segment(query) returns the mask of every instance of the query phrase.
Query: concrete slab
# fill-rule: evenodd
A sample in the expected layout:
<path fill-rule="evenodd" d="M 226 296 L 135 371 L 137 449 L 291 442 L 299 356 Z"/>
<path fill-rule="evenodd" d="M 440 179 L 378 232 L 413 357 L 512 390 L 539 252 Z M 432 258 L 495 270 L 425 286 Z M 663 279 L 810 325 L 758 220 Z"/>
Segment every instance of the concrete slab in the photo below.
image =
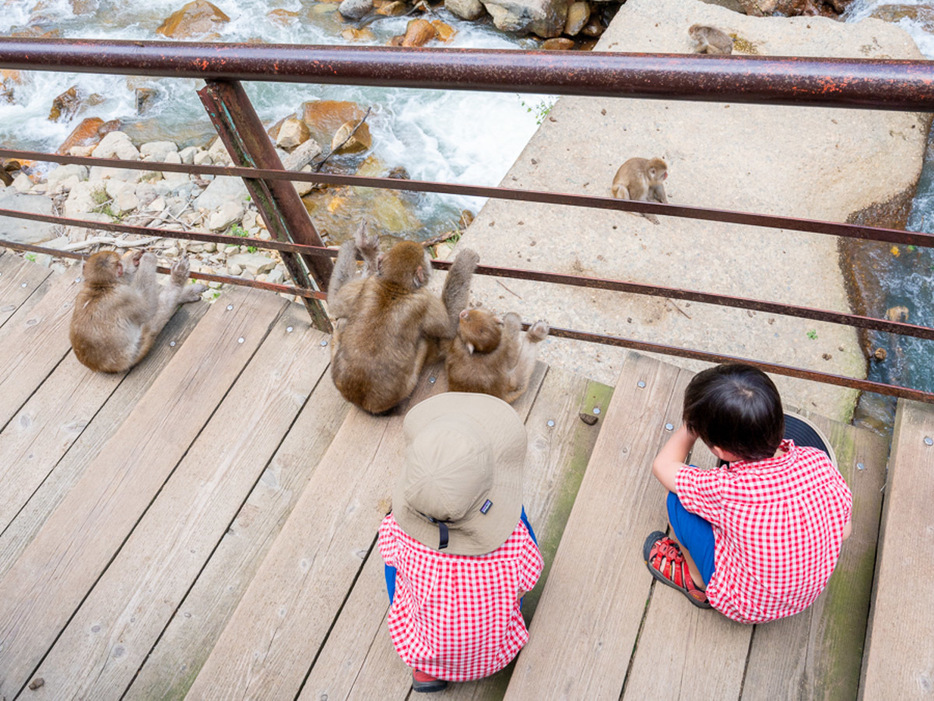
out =
<path fill-rule="evenodd" d="M 673 203 L 842 221 L 854 212 L 914 188 L 920 172 L 928 121 L 919 114 L 843 109 L 779 107 L 649 100 L 563 97 L 556 103 L 501 185 L 509 187 L 609 196 L 612 179 L 620 164 L 632 156 L 663 157 L 669 165 L 668 194 Z M 485 264 L 612 278 L 844 311 L 849 305 L 834 237 L 661 217 L 658 226 L 635 214 L 489 200 L 458 244 L 476 249 Z M 525 321 L 543 318 L 555 325 L 865 378 L 866 363 L 853 330 L 836 325 L 668 300 L 481 277 L 474 286 L 474 299 L 491 310 L 519 312 Z M 598 44 L 597 51 L 690 53 L 689 25 L 709 23 L 746 40 L 744 46 L 763 55 L 922 58 L 909 36 L 896 26 L 872 20 L 850 25 L 822 18 L 753 18 L 695 0 L 628 0 Z M 594 344 L 549 338 L 542 349 L 541 360 L 613 385 L 626 351 Z M 850 418 L 856 393 L 815 383 L 775 377 L 787 405 L 844 421 Z M 697 370 L 706 364 L 669 358 L 673 362 Z"/>

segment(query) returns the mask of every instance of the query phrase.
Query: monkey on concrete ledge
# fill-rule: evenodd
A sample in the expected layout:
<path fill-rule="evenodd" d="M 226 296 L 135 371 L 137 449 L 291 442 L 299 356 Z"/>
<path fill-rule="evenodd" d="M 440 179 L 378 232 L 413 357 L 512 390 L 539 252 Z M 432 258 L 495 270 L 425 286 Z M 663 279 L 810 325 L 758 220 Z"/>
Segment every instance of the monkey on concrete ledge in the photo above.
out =
<path fill-rule="evenodd" d="M 447 275 L 440 299 L 426 287 L 432 272 L 430 257 L 422 245 L 413 241 L 400 241 L 377 261 L 369 275 L 354 279 L 358 249 L 371 269 L 376 249 L 376 239 L 368 236 L 363 226 L 354 241 L 346 241 L 340 248 L 328 292 L 329 313 L 335 321 L 332 342 L 331 377 L 344 398 L 367 412 L 380 415 L 392 409 L 409 397 L 415 387 L 424 364 L 440 358 L 441 342 L 455 337 L 458 314 L 467 304 L 470 281 L 478 260 L 477 253 L 466 249 L 459 253 Z"/>
<path fill-rule="evenodd" d="M 664 160 L 657 158 L 647 159 L 638 157 L 628 159 L 618 170 L 613 180 L 612 187 L 612 195 L 617 198 L 638 201 L 668 203 L 663 182 L 667 177 L 667 165 Z M 657 217 L 651 214 L 639 213 L 655 224 L 659 223 Z"/>
<path fill-rule="evenodd" d="M 151 252 L 130 252 L 121 257 L 113 251 L 100 251 L 90 256 L 85 262 L 83 269 L 84 282 L 76 300 L 70 327 L 70 340 L 77 359 L 92 370 L 103 372 L 122 372 L 137 364 L 148 353 L 161 330 L 168 322 L 180 304 L 197 301 L 206 287 L 202 284 L 188 285 L 189 264 L 187 258 L 180 259 L 172 266 L 170 284 L 161 286 L 156 279 L 157 257 Z"/>

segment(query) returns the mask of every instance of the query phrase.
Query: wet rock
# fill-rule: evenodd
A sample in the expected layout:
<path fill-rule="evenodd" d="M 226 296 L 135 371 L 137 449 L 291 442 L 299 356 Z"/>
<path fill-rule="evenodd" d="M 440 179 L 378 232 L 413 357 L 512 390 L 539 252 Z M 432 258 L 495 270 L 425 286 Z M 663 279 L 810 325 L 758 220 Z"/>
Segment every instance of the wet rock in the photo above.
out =
<path fill-rule="evenodd" d="M 22 75 L 19 71 L 8 69 L 0 69 L 0 101 L 13 103 L 14 99 L 14 94 L 15 88 L 23 83 Z"/>
<path fill-rule="evenodd" d="M 359 20 L 373 12 L 373 4 L 372 0 L 343 0 L 340 4 L 338 10 L 343 17 L 353 20 Z"/>
<path fill-rule="evenodd" d="M 136 111 L 139 116 L 147 112 L 153 105 L 158 94 L 156 89 L 147 87 L 135 88 L 135 99 Z"/>
<path fill-rule="evenodd" d="M 419 47 L 423 46 L 433 39 L 437 37 L 437 30 L 429 21 L 422 19 L 413 19 L 408 22 L 402 45 L 404 47 Z"/>
<path fill-rule="evenodd" d="M 331 142 L 331 152 L 342 154 L 361 153 L 372 147 L 372 137 L 366 122 L 352 122 L 348 121 L 341 125 L 335 133 Z"/>
<path fill-rule="evenodd" d="M 886 349 L 879 347 L 874 351 L 873 356 L 875 360 L 880 361 L 884 361 L 887 357 L 887 353 Z"/>
<path fill-rule="evenodd" d="M 276 145 L 281 148 L 290 151 L 309 139 L 310 135 L 310 131 L 305 123 L 300 119 L 293 117 L 289 117 L 283 121 L 278 131 L 276 139 Z"/>
<path fill-rule="evenodd" d="M 100 141 L 102 137 L 101 128 L 105 123 L 101 118 L 86 118 L 75 127 L 59 148 L 57 152 L 60 154 L 72 154 L 72 150 L 76 148 L 85 148 L 91 146 L 96 146 Z"/>
<path fill-rule="evenodd" d="M 573 50 L 576 46 L 575 41 L 566 37 L 558 37 L 544 40 L 542 48 L 546 50 Z"/>
<path fill-rule="evenodd" d="M 372 31 L 367 28 L 347 28 L 341 31 L 341 35 L 344 40 L 350 42 L 373 42 L 376 38 Z"/>
<path fill-rule="evenodd" d="M 333 135 L 342 124 L 351 121 L 355 124 L 364 118 L 366 112 L 360 106 L 352 102 L 324 100 L 303 103 L 301 110 L 301 117 L 310 130 L 311 136 L 318 143 L 330 143 Z"/>
<path fill-rule="evenodd" d="M 588 37 L 595 38 L 600 37 L 605 32 L 606 28 L 598 18 L 591 17 L 587 24 L 582 28 L 580 34 Z"/>
<path fill-rule="evenodd" d="M 478 19 L 486 12 L 484 7 L 480 0 L 445 0 L 444 5 L 445 9 L 461 19 L 472 21 Z"/>
<path fill-rule="evenodd" d="M 440 41 L 447 42 L 451 40 L 456 34 L 457 32 L 452 26 L 440 20 L 436 19 L 431 21 L 432 26 L 434 27 L 437 33 L 437 37 Z"/>
<path fill-rule="evenodd" d="M 274 9 L 267 13 L 267 17 L 274 23 L 280 26 L 286 27 L 295 24 L 299 17 L 299 12 L 282 9 Z"/>
<path fill-rule="evenodd" d="M 281 159 L 283 166 L 286 170 L 301 170 L 310 163 L 321 153 L 321 147 L 314 139 L 307 139 L 297 147 Z"/>
<path fill-rule="evenodd" d="M 53 100 L 48 119 L 51 121 L 56 122 L 64 119 L 67 120 L 77 112 L 80 102 L 77 86 L 72 86 L 67 90 L 59 95 Z"/>
<path fill-rule="evenodd" d="M 568 9 L 564 30 L 564 34 L 573 37 L 580 33 L 582 29 L 586 26 L 590 19 L 591 12 L 589 3 L 585 2 L 573 2 Z"/>
<path fill-rule="evenodd" d="M 180 39 L 194 37 L 216 32 L 223 25 L 229 22 L 230 18 L 216 6 L 205 0 L 193 0 L 171 15 L 156 29 L 156 33 L 172 38 Z"/>
<path fill-rule="evenodd" d="M 492 17 L 495 26 L 502 31 L 524 34 L 531 33 L 543 38 L 558 37 L 563 31 L 566 22 L 569 0 L 483 0 L 483 5 Z"/>
<path fill-rule="evenodd" d="M 398 0 L 386 4 L 378 8 L 376 12 L 381 15 L 388 16 L 401 16 L 409 13 L 411 8 L 404 2 Z"/>

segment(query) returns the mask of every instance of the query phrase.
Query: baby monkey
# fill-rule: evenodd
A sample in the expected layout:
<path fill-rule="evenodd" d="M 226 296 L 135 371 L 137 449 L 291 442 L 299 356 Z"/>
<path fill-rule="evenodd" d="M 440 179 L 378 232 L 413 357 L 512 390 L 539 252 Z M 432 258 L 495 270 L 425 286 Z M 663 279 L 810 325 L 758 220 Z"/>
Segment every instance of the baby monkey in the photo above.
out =
<path fill-rule="evenodd" d="M 187 258 L 179 259 L 172 267 L 170 284 L 161 286 L 156 279 L 157 257 L 151 252 L 130 252 L 121 257 L 113 251 L 101 251 L 90 256 L 85 262 L 83 269 L 84 282 L 76 300 L 70 327 L 70 339 L 77 359 L 91 370 L 116 373 L 127 370 L 142 360 L 150 350 L 157 336 L 173 315 L 179 304 L 197 301 L 206 287 L 202 284 L 186 285 L 190 267 Z"/>
<path fill-rule="evenodd" d="M 719 29 L 710 26 L 692 25 L 688 31 L 694 43 L 694 49 L 695 53 L 700 53 L 722 55 L 728 55 L 732 53 L 733 45 L 733 39 L 728 35 Z"/>
<path fill-rule="evenodd" d="M 657 158 L 648 159 L 635 157 L 628 160 L 619 168 L 613 180 L 612 187 L 612 195 L 617 198 L 638 201 L 668 203 L 663 182 L 667 177 L 667 165 L 664 160 Z M 638 213 L 658 225 L 659 221 L 655 215 L 645 213 Z"/>
<path fill-rule="evenodd" d="M 458 336 L 451 342 L 446 358 L 446 370 L 450 390 L 492 394 L 511 404 L 526 391 L 536 362 L 537 344 L 546 338 L 550 327 L 542 320 L 532 325 L 527 333 L 521 333 L 521 319 L 516 313 L 508 313 L 501 319 L 485 309 L 467 309 L 459 314 Z"/>

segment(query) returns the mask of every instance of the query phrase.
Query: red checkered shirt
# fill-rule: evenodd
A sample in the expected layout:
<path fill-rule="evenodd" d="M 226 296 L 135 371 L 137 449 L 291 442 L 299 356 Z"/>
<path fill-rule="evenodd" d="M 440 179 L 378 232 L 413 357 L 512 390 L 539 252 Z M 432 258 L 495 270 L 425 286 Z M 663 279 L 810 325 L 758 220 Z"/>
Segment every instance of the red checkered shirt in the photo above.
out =
<path fill-rule="evenodd" d="M 528 641 L 528 633 L 519 608 L 519 597 L 535 585 L 543 568 L 543 558 L 521 520 L 504 544 L 491 553 L 479 556 L 454 555 L 433 550 L 406 535 L 390 513 L 379 527 L 378 550 L 387 564 L 397 568 L 394 600 L 388 615 L 389 632 L 397 652 L 407 665 L 438 678 L 453 681 L 467 681 L 488 676 L 505 667 Z"/>
<path fill-rule="evenodd" d="M 707 585 L 707 597 L 713 607 L 733 620 L 746 623 L 764 622 L 799 613 L 813 603 L 825 586 L 836 564 L 841 549 L 843 530 L 851 515 L 852 495 L 843 478 L 824 452 L 785 440 L 781 447 L 787 451 L 777 457 L 755 462 L 740 461 L 715 469 L 704 470 L 691 466 L 680 468 L 676 480 L 677 495 L 685 508 L 711 522 L 715 540 L 714 573 Z"/>

